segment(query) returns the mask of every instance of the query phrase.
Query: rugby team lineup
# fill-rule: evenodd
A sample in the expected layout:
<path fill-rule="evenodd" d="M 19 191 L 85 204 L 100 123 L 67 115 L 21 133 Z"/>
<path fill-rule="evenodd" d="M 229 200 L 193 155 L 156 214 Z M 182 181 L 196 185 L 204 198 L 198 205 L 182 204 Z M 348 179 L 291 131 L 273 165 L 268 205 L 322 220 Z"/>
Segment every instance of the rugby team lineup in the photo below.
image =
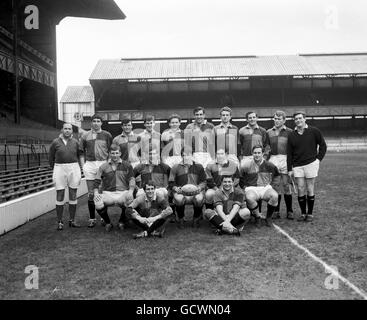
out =
<path fill-rule="evenodd" d="M 281 219 L 280 206 L 282 195 L 286 206 L 286 219 L 310 223 L 314 218 L 313 210 L 315 199 L 315 181 L 327 148 L 324 138 L 320 130 L 306 123 L 305 111 L 297 111 L 292 116 L 279 109 L 272 115 L 274 124 L 271 128 L 266 129 L 258 125 L 256 112 L 250 111 L 245 114 L 247 124 L 240 129 L 231 123 L 232 110 L 228 105 L 219 109 L 220 123 L 216 126 L 205 119 L 205 107 L 198 107 L 193 110 L 194 121 L 181 129 L 181 117 L 175 113 L 168 117 L 169 128 L 162 132 L 156 131 L 154 114 L 146 115 L 144 119 L 144 130 L 138 133 L 133 128 L 132 119 L 125 117 L 121 122 L 122 133 L 113 138 L 108 131 L 103 130 L 103 119 L 98 113 L 91 117 L 91 129 L 83 133 L 79 139 L 73 138 L 73 129 L 71 123 L 64 123 L 59 137 L 52 142 L 49 153 L 49 162 L 53 170 L 53 179 L 56 191 L 57 230 L 64 230 L 65 188 L 69 193 L 69 227 L 76 228 L 82 227 L 76 222 L 77 208 L 77 191 L 84 173 L 88 190 L 89 229 L 97 225 L 96 211 L 101 218 L 101 223 L 108 233 L 114 227 L 123 230 L 133 224 L 141 231 L 132 235 L 135 239 L 149 237 L 163 237 L 168 221 L 175 222 L 180 229 L 185 228 L 185 205 L 193 205 L 192 227 L 197 228 L 208 221 L 217 235 L 226 234 L 240 236 L 241 232 L 246 232 L 246 223 L 253 222 L 258 227 L 273 227 L 272 219 Z M 118 224 L 113 226 L 107 210 L 111 205 L 122 208 Z M 296 216 L 293 210 L 292 192 L 299 205 L 300 214 Z M 293 117 L 294 125 L 291 129 L 285 125 L 287 116 Z M 265 201 L 266 208 L 261 207 Z"/>

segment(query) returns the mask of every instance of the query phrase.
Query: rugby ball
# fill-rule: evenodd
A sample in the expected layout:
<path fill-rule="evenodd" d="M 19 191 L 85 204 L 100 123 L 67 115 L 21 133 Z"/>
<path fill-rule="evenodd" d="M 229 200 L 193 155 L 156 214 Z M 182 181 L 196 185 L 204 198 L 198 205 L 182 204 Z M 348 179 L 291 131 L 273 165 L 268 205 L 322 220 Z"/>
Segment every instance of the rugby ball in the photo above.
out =
<path fill-rule="evenodd" d="M 191 184 L 187 184 L 181 187 L 181 188 L 183 195 L 187 196 L 191 196 L 196 195 L 198 191 L 198 187 L 195 185 Z"/>

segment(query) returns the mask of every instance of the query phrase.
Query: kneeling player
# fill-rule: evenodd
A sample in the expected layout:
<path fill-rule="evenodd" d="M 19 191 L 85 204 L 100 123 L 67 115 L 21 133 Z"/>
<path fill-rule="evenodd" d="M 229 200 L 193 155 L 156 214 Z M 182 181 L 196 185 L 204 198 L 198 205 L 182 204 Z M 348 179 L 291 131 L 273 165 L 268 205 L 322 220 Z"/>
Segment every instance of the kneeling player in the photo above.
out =
<path fill-rule="evenodd" d="M 106 231 L 110 231 L 113 227 L 107 212 L 107 207 L 110 206 L 117 205 L 121 207 L 122 211 L 118 226 L 120 229 L 124 229 L 124 222 L 126 222 L 125 212 L 126 206 L 130 204 L 133 200 L 133 192 L 135 188 L 135 180 L 132 167 L 128 162 L 124 161 L 120 158 L 121 154 L 119 146 L 112 144 L 110 150 L 110 158 L 108 162 L 101 165 L 98 171 L 94 184 L 94 201 L 97 211 L 106 223 Z M 102 194 L 100 194 L 98 189 L 101 184 L 102 181 Z"/>
<path fill-rule="evenodd" d="M 165 225 L 168 217 L 172 214 L 172 210 L 168 203 L 166 195 L 160 190 L 156 189 L 155 183 L 151 180 L 144 185 L 144 193 L 135 199 L 128 207 L 125 213 L 130 216 L 135 224 L 139 227 L 143 229 L 143 231 L 134 235 L 134 238 L 142 238 L 150 236 L 155 236 L 162 237 L 165 230 Z"/>
<path fill-rule="evenodd" d="M 199 223 L 202 213 L 202 209 L 205 198 L 204 194 L 206 186 L 206 177 L 204 169 L 201 164 L 193 162 L 191 156 L 184 153 L 182 163 L 175 165 L 170 172 L 169 183 L 173 193 L 173 197 L 176 208 L 177 217 L 178 217 L 179 228 L 183 228 L 184 224 L 185 205 L 192 203 L 194 207 L 193 224 L 192 222 L 193 227 L 199 227 Z M 191 190 L 191 194 L 187 193 L 186 188 L 190 185 L 196 186 L 195 190 Z"/>
<path fill-rule="evenodd" d="M 240 186 L 244 189 L 246 198 L 247 206 L 256 219 L 258 227 L 261 220 L 258 218 L 264 218 L 259 214 L 258 203 L 261 199 L 268 203 L 265 221 L 267 226 L 272 226 L 271 218 L 278 203 L 278 193 L 273 189 L 271 185 L 274 179 L 279 176 L 279 172 L 277 168 L 274 164 L 263 159 L 263 151 L 261 146 L 255 146 L 252 148 L 253 160 L 244 164 L 241 164 L 240 171 Z"/>
<path fill-rule="evenodd" d="M 215 193 L 214 199 L 215 209 L 206 209 L 204 215 L 217 229 L 217 234 L 227 233 L 228 234 L 240 235 L 240 231 L 236 228 L 250 219 L 250 211 L 245 207 L 243 190 L 234 188 L 233 176 L 223 176 L 222 181 L 222 185 Z"/>

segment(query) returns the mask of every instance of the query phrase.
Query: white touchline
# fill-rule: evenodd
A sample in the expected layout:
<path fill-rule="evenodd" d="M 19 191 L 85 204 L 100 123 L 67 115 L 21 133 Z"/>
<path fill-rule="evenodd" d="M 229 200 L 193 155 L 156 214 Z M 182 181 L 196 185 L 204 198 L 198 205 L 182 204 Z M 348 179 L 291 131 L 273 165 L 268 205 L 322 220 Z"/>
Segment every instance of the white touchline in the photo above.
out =
<path fill-rule="evenodd" d="M 319 263 L 330 273 L 339 279 L 343 282 L 358 294 L 363 297 L 363 299 L 367 300 L 367 295 L 360 289 L 353 284 L 347 279 L 343 277 L 340 273 L 333 268 L 328 265 L 323 261 L 308 250 L 308 249 L 301 245 L 285 231 L 281 228 L 275 224 L 273 224 L 276 230 L 288 238 L 292 244 L 293 244 L 303 251 L 307 253 L 313 260 Z"/>

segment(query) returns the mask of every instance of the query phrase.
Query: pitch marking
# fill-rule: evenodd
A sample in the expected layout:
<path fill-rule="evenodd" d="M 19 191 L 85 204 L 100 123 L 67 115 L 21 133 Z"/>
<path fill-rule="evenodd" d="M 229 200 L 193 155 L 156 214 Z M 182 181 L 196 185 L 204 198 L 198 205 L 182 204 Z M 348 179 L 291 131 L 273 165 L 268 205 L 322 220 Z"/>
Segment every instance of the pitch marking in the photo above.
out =
<path fill-rule="evenodd" d="M 321 264 L 328 272 L 332 274 L 339 279 L 348 286 L 354 291 L 366 300 L 367 300 L 367 295 L 360 289 L 353 284 L 347 279 L 341 275 L 338 271 L 335 270 L 327 264 L 322 260 L 316 256 L 306 248 L 305 247 L 301 245 L 285 231 L 281 228 L 275 224 L 273 224 L 276 230 L 288 238 L 292 244 L 293 244 L 306 253 L 315 261 Z"/>

